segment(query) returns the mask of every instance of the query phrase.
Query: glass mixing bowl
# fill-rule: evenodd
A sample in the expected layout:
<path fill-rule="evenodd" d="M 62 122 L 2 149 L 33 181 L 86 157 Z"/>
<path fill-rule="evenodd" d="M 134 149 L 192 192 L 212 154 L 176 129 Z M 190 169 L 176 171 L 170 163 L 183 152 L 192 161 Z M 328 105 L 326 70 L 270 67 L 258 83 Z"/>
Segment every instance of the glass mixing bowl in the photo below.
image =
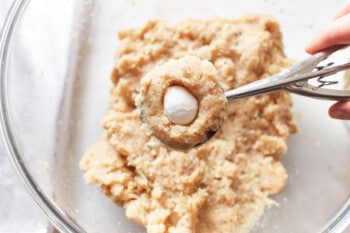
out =
<path fill-rule="evenodd" d="M 235 17 L 248 13 L 262 13 L 274 16 L 280 22 L 287 56 L 298 61 L 306 56 L 303 47 L 310 38 L 331 19 L 336 10 L 342 4 L 343 0 L 311 1 L 298 0 L 294 1 L 268 0 L 235 1 L 185 0 L 94 0 L 85 1 L 55 0 L 18 0 L 13 3 L 2 31 L 0 56 L 1 62 L 1 120 L 2 130 L 9 157 L 30 194 L 48 216 L 52 223 L 63 232 L 144 232 L 145 230 L 125 218 L 123 209 L 116 206 L 100 192 L 98 187 L 85 184 L 78 166 L 78 162 L 86 148 L 101 135 L 100 119 L 107 110 L 111 83 L 109 77 L 113 64 L 114 52 L 118 43 L 116 32 L 121 29 L 142 26 L 148 19 L 159 18 L 174 22 L 190 17 L 206 17 L 210 16 Z M 301 130 L 288 141 L 289 151 L 281 157 L 290 175 L 287 187 L 279 194 L 273 197 L 281 206 L 267 209 L 252 232 L 340 232 L 348 225 L 350 213 L 349 193 L 350 189 L 349 123 L 330 119 L 327 114 L 329 102 L 293 96 L 295 117 Z M 349 59 L 345 52 L 334 60 L 343 62 Z"/>

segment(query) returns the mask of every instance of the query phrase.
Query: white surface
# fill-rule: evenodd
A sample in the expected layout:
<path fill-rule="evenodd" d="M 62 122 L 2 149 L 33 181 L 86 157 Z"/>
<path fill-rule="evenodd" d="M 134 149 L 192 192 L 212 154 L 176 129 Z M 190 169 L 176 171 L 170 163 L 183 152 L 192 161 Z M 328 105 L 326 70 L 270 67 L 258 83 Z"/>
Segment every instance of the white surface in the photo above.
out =
<path fill-rule="evenodd" d="M 126 221 L 123 211 L 119 208 L 115 208 L 113 204 L 103 196 L 96 187 L 84 185 L 81 179 L 81 175 L 76 166 L 80 156 L 90 143 L 97 139 L 100 129 L 100 113 L 92 115 L 80 114 L 91 104 L 97 108 L 93 111 L 105 112 L 101 105 L 108 103 L 99 100 L 109 99 L 107 91 L 97 98 L 86 93 L 93 89 L 97 90 L 106 89 L 110 84 L 107 78 L 109 74 L 115 45 L 114 29 L 119 26 L 128 27 L 142 24 L 155 13 L 161 16 L 167 15 L 170 20 L 177 21 L 176 16 L 172 17 L 168 12 L 179 5 L 187 5 L 187 1 L 172 1 L 168 8 L 154 6 L 154 11 L 137 18 L 144 9 L 143 5 L 148 3 L 141 1 L 124 1 L 126 6 L 130 8 L 130 14 L 126 15 L 124 8 L 111 10 L 102 8 L 97 8 L 93 15 L 103 12 L 110 12 L 92 22 L 91 31 L 100 33 L 88 33 L 89 41 L 105 41 L 89 47 L 85 54 L 95 56 L 89 56 L 78 66 L 81 70 L 81 77 L 86 77 L 86 80 L 77 80 L 76 85 L 79 89 L 76 102 L 77 108 L 72 109 L 73 120 L 77 120 L 79 124 L 72 125 L 70 129 L 74 132 L 62 153 L 73 155 L 66 157 L 62 157 L 62 174 L 55 187 L 57 196 L 62 199 L 57 201 L 64 209 L 75 210 L 71 213 L 73 217 L 84 220 L 78 221 L 85 226 L 91 225 L 91 229 L 99 223 L 111 224 L 111 227 L 121 224 L 120 228 L 123 232 L 127 232 L 132 224 Z M 339 122 L 328 123 L 326 113 L 326 106 L 321 107 L 317 106 L 317 102 L 300 98 L 295 110 L 301 117 L 297 120 L 303 129 L 300 134 L 292 138 L 290 142 L 292 146 L 288 156 L 284 156 L 284 160 L 289 163 L 289 171 L 291 175 L 290 186 L 284 192 L 293 194 L 291 199 L 284 199 L 282 195 L 276 197 L 285 211 L 293 210 L 292 201 L 299 203 L 309 202 L 307 198 L 318 199 L 328 205 L 332 201 L 337 202 L 332 195 L 327 194 L 327 190 L 315 189 L 312 185 L 316 175 L 322 177 L 324 182 L 329 183 L 335 194 L 343 188 L 331 179 L 341 178 L 342 173 L 338 173 L 331 167 L 336 167 L 336 163 L 346 163 L 350 160 L 346 155 L 331 164 L 323 160 L 334 154 L 334 150 L 340 152 L 340 142 L 350 143 L 346 138 L 339 138 L 333 129 L 338 129 L 343 133 L 344 126 Z M 5 178 L 0 179 L 1 204 L 0 208 L 0 233 L 25 232 L 45 232 L 47 224 L 46 220 L 38 209 L 26 195 L 9 165 L 8 160 L 5 156 L 1 156 L 0 163 L 0 175 Z M 265 13 L 269 13 L 276 8 L 280 10 L 279 19 L 282 23 L 287 23 L 291 17 L 299 21 L 294 23 L 295 27 L 312 28 L 307 35 L 292 34 L 287 32 L 285 39 L 286 44 L 296 44 L 301 50 L 297 50 L 293 47 L 286 47 L 287 55 L 293 58 L 300 58 L 305 43 L 304 39 L 323 26 L 329 20 L 336 7 L 317 7 L 317 14 L 325 17 L 317 24 L 305 24 L 302 17 L 297 17 L 288 14 L 288 10 L 277 1 L 265 0 L 260 4 L 271 5 Z M 223 12 L 215 12 L 216 6 L 210 7 L 192 2 L 193 6 L 187 9 L 197 9 L 196 12 L 209 10 L 211 15 L 221 15 Z M 319 141 L 315 141 L 315 135 L 309 134 L 317 127 L 324 127 L 325 121 L 331 132 L 320 135 L 316 135 Z M 305 211 L 298 214 L 315 213 L 311 216 L 318 220 L 321 211 L 322 204 L 319 209 L 305 207 Z M 300 15 L 309 16 L 310 10 L 315 1 L 305 2 L 305 8 L 299 10 Z M 249 11 L 248 7 L 252 7 L 256 10 L 259 6 L 251 6 L 247 4 L 241 9 L 232 9 L 236 12 L 240 11 L 245 12 Z M 320 152 L 319 160 L 310 161 L 316 150 Z M 93 77 L 101 77 L 100 87 L 93 82 Z M 303 182 L 304 186 L 300 186 L 298 190 L 290 187 L 299 182 Z M 118 20 L 115 14 L 129 19 L 126 23 Z M 141 6 L 136 9 L 141 11 L 133 11 L 132 2 L 136 2 Z M 96 213 L 96 209 L 109 210 L 105 215 Z M 227 9 L 222 15 L 226 16 L 232 16 L 231 9 Z M 191 13 L 184 11 L 177 14 L 180 18 Z M 308 224 L 315 219 L 306 219 L 303 223 L 307 228 Z M 322 173 L 322 169 L 328 165 L 329 173 Z M 102 67 L 88 66 L 92 64 L 97 64 L 96 61 L 100 62 Z M 93 198 L 93 202 L 87 205 L 85 201 Z M 271 212 L 269 216 L 279 215 L 279 212 Z M 300 166 L 301 162 L 306 162 L 308 166 Z M 311 197 L 303 194 L 306 192 L 313 194 Z M 288 225 L 288 216 L 283 219 Z M 4 4 L 6 0 L 1 0 L 0 5 Z M 322 144 L 323 140 L 331 144 Z M 212 4 L 220 4 L 217 0 Z M 292 4 L 288 7 L 297 7 Z M 305 109 L 314 109 L 306 112 Z M 111 54 L 106 56 L 106 51 Z M 79 98 L 80 95 L 87 98 Z M 319 118 L 314 117 L 319 114 Z M 75 182 L 83 186 L 78 186 Z"/>
<path fill-rule="evenodd" d="M 5 151 L 2 141 L 0 139 L 0 233 L 46 233 L 48 230 L 48 222 L 46 216 L 41 212 L 39 208 L 30 197 L 29 197 L 14 171 L 14 170 Z M 6 13 L 9 8 L 12 1 L 10 0 L 0 0 L 0 28 L 1 28 L 5 19 Z"/>
<path fill-rule="evenodd" d="M 47 219 L 34 202 L 25 191 L 17 176 L 14 172 L 13 168 L 9 162 L 8 157 L 3 148 L 2 143 L 0 146 L 0 197 L 0 233 L 46 233 L 48 229 L 48 223 Z"/>

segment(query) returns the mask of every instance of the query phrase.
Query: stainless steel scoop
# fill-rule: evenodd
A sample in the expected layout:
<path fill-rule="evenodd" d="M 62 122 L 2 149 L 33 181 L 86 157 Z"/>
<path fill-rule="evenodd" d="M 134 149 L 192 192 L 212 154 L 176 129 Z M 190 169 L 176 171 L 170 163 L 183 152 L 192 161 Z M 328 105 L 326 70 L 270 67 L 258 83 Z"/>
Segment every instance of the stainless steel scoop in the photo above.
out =
<path fill-rule="evenodd" d="M 324 87 L 339 83 L 336 81 L 323 79 L 326 77 L 345 70 L 350 69 L 350 63 L 334 66 L 332 62 L 322 66 L 319 64 L 333 53 L 338 50 L 333 48 L 313 55 L 306 59 L 277 74 L 248 84 L 226 92 L 224 94 L 228 101 L 229 102 L 244 98 L 263 94 L 281 90 L 285 90 L 294 93 L 310 97 L 331 100 L 350 100 L 350 90 L 329 89 Z M 187 149 L 201 145 L 207 141 L 217 133 L 210 130 L 210 134 L 206 132 L 207 137 L 202 141 L 195 145 L 190 145 L 184 141 L 183 145 L 177 143 L 175 146 L 171 143 L 167 145 L 176 149 Z M 313 78 L 316 82 L 315 86 L 307 81 Z M 142 113 L 140 119 L 143 120 Z M 219 129 L 222 126 L 218 126 Z"/>
<path fill-rule="evenodd" d="M 350 90 L 342 90 L 328 89 L 324 87 L 338 83 L 337 81 L 329 81 L 324 79 L 324 77 L 332 75 L 336 73 L 350 68 L 350 63 L 346 63 L 341 65 L 333 66 L 333 63 L 329 63 L 325 66 L 318 66 L 320 62 L 324 60 L 338 49 L 330 49 L 315 54 L 283 71 L 273 76 L 256 81 L 229 91 L 225 92 L 226 99 L 230 102 L 243 98 L 263 94 L 280 90 L 286 90 L 298 94 L 310 97 L 332 100 L 350 100 Z M 317 79 L 317 85 L 313 85 L 307 82 L 310 79 Z"/>

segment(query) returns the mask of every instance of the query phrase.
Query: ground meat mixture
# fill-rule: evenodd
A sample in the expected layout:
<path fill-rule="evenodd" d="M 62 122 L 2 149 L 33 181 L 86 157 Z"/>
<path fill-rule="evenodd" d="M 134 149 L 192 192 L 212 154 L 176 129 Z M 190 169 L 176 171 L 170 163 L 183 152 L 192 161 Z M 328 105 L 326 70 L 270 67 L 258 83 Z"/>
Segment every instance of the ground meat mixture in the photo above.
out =
<path fill-rule="evenodd" d="M 280 192 L 287 183 L 287 173 L 279 159 L 280 154 L 287 150 L 286 140 L 290 134 L 296 132 L 296 126 L 293 120 L 291 110 L 292 105 L 290 97 L 287 92 L 280 92 L 248 98 L 227 104 L 226 117 L 221 128 L 212 139 L 200 146 L 186 151 L 175 150 L 168 147 L 152 135 L 142 126 L 134 100 L 140 89 L 140 80 L 156 67 L 162 65 L 170 59 L 179 59 L 189 54 L 212 63 L 219 73 L 218 82 L 225 91 L 274 74 L 289 66 L 289 62 L 285 57 L 278 23 L 270 17 L 259 15 L 250 15 L 236 19 L 213 18 L 205 19 L 189 19 L 176 24 L 172 24 L 155 20 L 148 22 L 143 28 L 126 30 L 119 33 L 120 42 L 112 75 L 113 87 L 111 92 L 110 109 L 103 119 L 104 135 L 86 152 L 81 161 L 80 166 L 88 183 L 100 185 L 104 193 L 116 203 L 124 207 L 128 218 L 146 227 L 148 233 L 213 233 L 244 232 L 252 226 L 265 207 L 274 203 L 268 196 Z"/>

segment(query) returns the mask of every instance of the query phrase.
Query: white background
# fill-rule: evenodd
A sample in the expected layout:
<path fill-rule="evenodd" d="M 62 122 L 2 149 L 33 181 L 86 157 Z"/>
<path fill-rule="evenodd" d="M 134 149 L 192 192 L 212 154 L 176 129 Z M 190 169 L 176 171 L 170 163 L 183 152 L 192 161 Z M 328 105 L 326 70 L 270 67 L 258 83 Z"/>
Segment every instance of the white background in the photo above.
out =
<path fill-rule="evenodd" d="M 48 232 L 48 221 L 45 215 L 30 197 L 24 189 L 11 164 L 4 148 L 2 140 L 0 140 L 0 233 L 44 233 Z M 8 10 L 13 0 L 0 0 L 0 28 L 2 27 Z"/>
<path fill-rule="evenodd" d="M 19 233 L 23 232 L 30 233 L 48 232 L 48 222 L 46 218 L 39 208 L 25 191 L 14 171 L 7 156 L 1 140 L 0 141 L 0 233 Z M 12 1 L 10 0 L 0 0 L 0 27 L 2 26 L 7 12 Z M 350 232 L 350 228 L 346 232 Z"/>

